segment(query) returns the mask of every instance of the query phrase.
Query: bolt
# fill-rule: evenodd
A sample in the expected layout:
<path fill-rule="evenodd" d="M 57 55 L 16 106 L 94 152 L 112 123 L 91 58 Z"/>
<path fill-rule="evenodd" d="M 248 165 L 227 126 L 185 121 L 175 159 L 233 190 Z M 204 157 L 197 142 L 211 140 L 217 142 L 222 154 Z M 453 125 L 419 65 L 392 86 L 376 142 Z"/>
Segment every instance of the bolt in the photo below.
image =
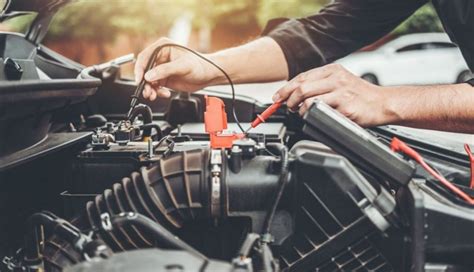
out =
<path fill-rule="evenodd" d="M 73 123 L 69 123 L 69 126 L 70 132 L 77 132 L 77 130 L 74 125 Z"/>
<path fill-rule="evenodd" d="M 150 137 L 148 140 L 148 157 L 150 158 L 154 156 L 153 145 L 153 141 Z"/>

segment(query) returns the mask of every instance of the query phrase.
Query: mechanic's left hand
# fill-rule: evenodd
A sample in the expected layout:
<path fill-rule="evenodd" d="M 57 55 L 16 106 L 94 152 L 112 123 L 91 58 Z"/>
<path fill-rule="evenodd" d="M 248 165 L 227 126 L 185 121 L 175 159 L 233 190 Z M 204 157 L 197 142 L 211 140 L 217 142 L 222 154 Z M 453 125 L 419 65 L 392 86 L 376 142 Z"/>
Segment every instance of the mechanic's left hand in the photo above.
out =
<path fill-rule="evenodd" d="M 315 99 L 321 100 L 334 108 L 350 119 L 362 126 L 371 126 L 380 125 L 386 122 L 384 115 L 384 104 L 385 100 L 383 88 L 372 84 L 356 76 L 348 71 L 342 66 L 338 64 L 329 64 L 300 74 L 290 81 L 283 87 L 274 94 L 273 101 L 285 101 L 289 109 L 295 111 L 299 110 L 299 115 L 304 115 Z"/>

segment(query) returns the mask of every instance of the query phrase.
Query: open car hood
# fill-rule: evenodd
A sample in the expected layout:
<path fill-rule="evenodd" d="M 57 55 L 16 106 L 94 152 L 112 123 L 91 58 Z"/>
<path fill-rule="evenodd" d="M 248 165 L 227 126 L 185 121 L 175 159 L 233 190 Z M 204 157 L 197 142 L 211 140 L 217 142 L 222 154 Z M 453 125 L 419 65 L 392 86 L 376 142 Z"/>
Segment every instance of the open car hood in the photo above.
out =
<path fill-rule="evenodd" d="M 0 0 L 0 21 L 10 18 L 18 16 L 33 13 L 44 14 L 53 14 L 62 6 L 75 0 Z"/>
<path fill-rule="evenodd" d="M 50 24 L 53 17 L 60 8 L 70 2 L 74 1 L 76 0 L 0 0 L 0 22 L 13 17 L 30 14 L 36 14 L 36 16 L 30 25 L 25 37 L 29 41 L 37 45 L 41 43 L 47 32 Z"/>

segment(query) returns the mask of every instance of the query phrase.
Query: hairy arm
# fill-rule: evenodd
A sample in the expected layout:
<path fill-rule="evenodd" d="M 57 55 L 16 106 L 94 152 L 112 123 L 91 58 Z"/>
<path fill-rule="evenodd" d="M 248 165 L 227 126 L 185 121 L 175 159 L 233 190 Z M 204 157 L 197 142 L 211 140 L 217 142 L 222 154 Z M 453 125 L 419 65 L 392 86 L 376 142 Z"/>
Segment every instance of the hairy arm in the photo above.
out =
<path fill-rule="evenodd" d="M 147 82 L 143 93 L 144 97 L 154 101 L 157 97 L 166 97 L 170 95 L 168 88 L 176 90 L 192 92 L 211 85 L 226 84 L 227 80 L 221 72 L 209 63 L 189 52 L 176 47 L 165 47 L 159 52 L 154 68 L 145 73 L 145 67 L 154 50 L 161 45 L 172 43 L 170 39 L 162 38 L 148 47 L 139 54 L 135 67 L 135 78 L 138 83 L 144 77 Z M 288 75 L 288 66 L 281 48 L 272 38 L 264 37 L 243 45 L 214 53 L 204 55 L 227 72 L 233 81 L 237 83 L 248 82 L 262 82 L 286 79 Z"/>
<path fill-rule="evenodd" d="M 384 124 L 397 124 L 421 128 L 459 132 L 470 133 L 474 133 L 474 87 L 466 84 L 462 84 L 427 86 L 385 87 L 383 91 L 385 99 L 384 106 L 384 118 L 382 119 Z"/>
<path fill-rule="evenodd" d="M 466 83 L 446 85 L 385 87 L 374 85 L 354 75 L 338 64 L 325 65 L 300 74 L 275 93 L 273 100 L 278 101 L 286 101 L 288 107 L 304 115 L 315 99 L 321 100 L 334 108 L 350 119 L 362 126 L 367 127 L 391 124 L 396 124 L 421 128 L 470 133 L 474 133 L 474 87 Z"/>
<path fill-rule="evenodd" d="M 231 79 L 237 83 L 244 83 L 267 82 L 280 80 L 284 80 L 288 78 L 288 68 L 282 49 L 272 38 L 264 37 L 240 46 L 209 54 L 208 57 L 219 65 L 230 75 Z M 219 72 L 211 84 L 220 84 L 227 83 L 226 79 Z"/>

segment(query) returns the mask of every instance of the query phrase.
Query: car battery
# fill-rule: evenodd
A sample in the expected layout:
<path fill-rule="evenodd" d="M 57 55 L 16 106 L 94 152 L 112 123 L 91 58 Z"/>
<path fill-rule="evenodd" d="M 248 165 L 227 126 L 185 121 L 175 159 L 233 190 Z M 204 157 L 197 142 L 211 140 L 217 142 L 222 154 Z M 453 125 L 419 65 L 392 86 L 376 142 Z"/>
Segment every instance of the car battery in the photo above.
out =
<path fill-rule="evenodd" d="M 250 131 L 249 136 L 255 135 L 256 136 L 263 135 L 266 143 L 273 142 L 278 142 L 282 143 L 285 142 L 286 128 L 283 123 L 263 123 L 258 126 Z M 186 136 L 195 141 L 209 141 L 209 134 L 205 130 L 205 125 L 202 123 L 187 123 L 180 126 L 176 129 L 171 132 L 171 136 Z M 227 131 L 240 132 L 239 128 L 236 123 L 229 123 L 228 126 Z M 244 129 L 250 127 L 250 123 L 240 123 Z"/>

